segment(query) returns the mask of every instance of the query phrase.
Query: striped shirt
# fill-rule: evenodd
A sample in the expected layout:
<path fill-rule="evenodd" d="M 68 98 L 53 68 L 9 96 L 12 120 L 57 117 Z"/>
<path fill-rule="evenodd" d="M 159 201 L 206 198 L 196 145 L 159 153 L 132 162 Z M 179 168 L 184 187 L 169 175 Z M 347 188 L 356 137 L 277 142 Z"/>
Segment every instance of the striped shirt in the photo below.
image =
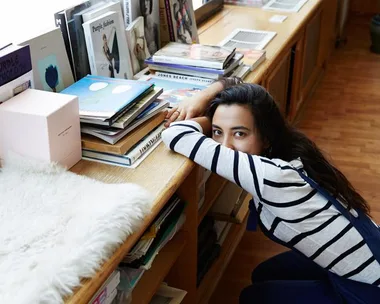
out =
<path fill-rule="evenodd" d="M 173 123 L 162 134 L 163 141 L 169 148 L 189 158 L 203 167 L 212 171 L 243 188 L 253 196 L 255 206 L 258 212 L 260 222 L 273 236 L 286 243 L 288 247 L 294 248 L 322 267 L 340 276 L 369 284 L 380 285 L 380 266 L 360 234 L 344 216 L 326 199 L 301 178 L 296 170 L 304 167 L 299 159 L 288 162 L 277 159 L 270 159 L 232 150 L 203 135 L 201 126 L 194 121 L 182 121 Z"/>

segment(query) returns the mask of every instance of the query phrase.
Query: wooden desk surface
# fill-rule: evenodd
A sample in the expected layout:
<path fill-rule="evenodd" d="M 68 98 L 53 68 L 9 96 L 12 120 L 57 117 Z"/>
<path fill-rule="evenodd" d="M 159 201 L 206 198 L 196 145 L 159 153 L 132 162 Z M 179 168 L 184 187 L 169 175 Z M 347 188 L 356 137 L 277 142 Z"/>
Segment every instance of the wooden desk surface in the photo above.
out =
<path fill-rule="evenodd" d="M 309 0 L 301 9 L 298 13 L 289 13 L 283 12 L 265 11 L 260 8 L 256 8 L 243 6 L 225 5 L 223 10 L 203 25 L 199 30 L 200 44 L 217 44 L 220 42 L 236 28 L 242 28 L 276 32 L 277 34 L 270 43 L 266 46 L 266 61 L 263 63 L 245 78 L 245 82 L 256 83 L 260 83 L 267 74 L 270 67 L 273 66 L 281 53 L 295 37 L 299 31 L 313 14 L 319 7 L 323 0 Z M 274 15 L 285 15 L 289 17 L 282 23 L 273 23 L 268 20 Z"/>
<path fill-rule="evenodd" d="M 108 183 L 122 183 L 127 182 L 139 184 L 149 190 L 155 198 L 155 204 L 152 214 L 146 218 L 140 230 L 128 238 L 125 242 L 101 268 L 92 279 L 84 280 L 81 288 L 77 289 L 74 294 L 66 299 L 65 303 L 87 303 L 106 279 L 117 266 L 149 225 L 152 220 L 185 179 L 194 167 L 193 163 L 185 158 L 169 151 L 162 143 L 137 169 L 129 169 L 81 160 L 71 171 Z M 278 56 L 298 32 L 313 13 L 319 6 L 322 0 L 309 0 L 301 10 L 296 14 L 263 11 L 258 8 L 243 7 L 226 5 L 223 10 L 201 26 L 199 30 L 200 42 L 204 44 L 217 44 L 235 28 L 244 28 L 273 31 L 278 33 L 267 47 L 267 60 L 245 79 L 245 82 L 260 83 L 268 71 L 276 62 Z M 288 19 L 283 23 L 269 23 L 269 18 L 276 14 L 288 15 Z"/>

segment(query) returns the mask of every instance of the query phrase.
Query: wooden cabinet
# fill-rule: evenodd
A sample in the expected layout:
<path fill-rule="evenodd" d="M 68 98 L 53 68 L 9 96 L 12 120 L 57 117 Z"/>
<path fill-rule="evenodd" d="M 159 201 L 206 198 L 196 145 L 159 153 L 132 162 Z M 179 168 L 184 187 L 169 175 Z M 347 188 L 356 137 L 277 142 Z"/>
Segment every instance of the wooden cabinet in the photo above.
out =
<path fill-rule="evenodd" d="M 264 86 L 272 96 L 277 103 L 282 113 L 286 116 L 286 113 L 289 89 L 289 79 L 291 60 L 291 50 L 287 50 L 283 55 L 281 60 L 274 70 L 269 74 L 264 83 Z"/>

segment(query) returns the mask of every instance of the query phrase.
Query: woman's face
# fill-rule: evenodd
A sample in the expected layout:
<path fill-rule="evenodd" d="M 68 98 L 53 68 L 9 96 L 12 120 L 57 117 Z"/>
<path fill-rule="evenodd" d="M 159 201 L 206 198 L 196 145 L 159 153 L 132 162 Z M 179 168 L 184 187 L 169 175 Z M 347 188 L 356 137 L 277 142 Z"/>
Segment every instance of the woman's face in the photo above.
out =
<path fill-rule="evenodd" d="M 234 104 L 232 105 L 219 105 L 214 114 L 212 121 L 212 138 L 219 143 L 234 150 L 243 152 L 254 155 L 261 155 L 263 152 L 265 147 L 255 127 L 254 118 L 248 106 Z"/>

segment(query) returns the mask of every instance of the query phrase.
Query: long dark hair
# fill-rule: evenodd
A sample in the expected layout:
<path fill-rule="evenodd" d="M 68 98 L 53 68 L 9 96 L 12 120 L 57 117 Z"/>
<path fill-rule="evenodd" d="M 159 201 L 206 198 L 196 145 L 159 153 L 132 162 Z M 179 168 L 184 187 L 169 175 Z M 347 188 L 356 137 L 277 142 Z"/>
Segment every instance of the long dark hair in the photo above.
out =
<path fill-rule="evenodd" d="M 300 158 L 309 177 L 313 179 L 322 187 L 335 197 L 338 198 L 350 208 L 357 208 L 369 215 L 369 206 L 362 196 L 358 193 L 344 175 L 326 159 L 316 144 L 302 133 L 294 128 L 285 120 L 276 103 L 268 92 L 262 87 L 258 85 L 241 83 L 236 79 L 224 79 L 223 82 L 225 89 L 215 97 L 208 109 L 206 115 L 212 118 L 218 106 L 223 104 L 228 105 L 237 104 L 247 106 L 251 109 L 254 119 L 256 129 L 261 139 L 268 147 L 262 156 L 270 158 L 278 158 L 285 161 L 289 161 Z"/>

